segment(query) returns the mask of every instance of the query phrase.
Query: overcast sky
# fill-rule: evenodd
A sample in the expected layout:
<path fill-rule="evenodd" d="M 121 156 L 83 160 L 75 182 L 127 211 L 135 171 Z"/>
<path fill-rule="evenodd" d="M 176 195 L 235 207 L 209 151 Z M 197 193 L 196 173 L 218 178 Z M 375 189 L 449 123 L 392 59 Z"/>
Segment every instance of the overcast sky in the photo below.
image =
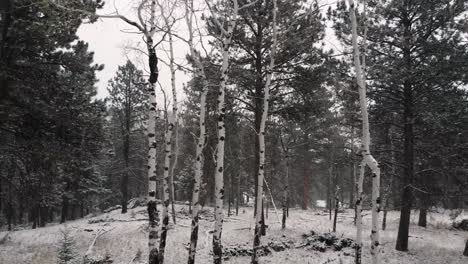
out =
<path fill-rule="evenodd" d="M 98 98 L 103 98 L 108 95 L 107 90 L 107 83 L 114 75 L 119 65 L 123 65 L 128 58 L 142 70 L 147 70 L 147 59 L 146 55 L 125 47 L 146 49 L 142 40 L 142 35 L 135 33 L 136 29 L 119 19 L 113 18 L 103 18 L 92 24 L 84 24 L 78 29 L 78 34 L 81 39 L 89 43 L 90 50 L 94 51 L 94 58 L 96 63 L 105 64 L 104 69 L 96 74 L 99 80 L 97 85 L 98 89 Z M 136 21 L 136 7 L 139 1 L 121 0 L 108 0 L 103 9 L 99 10 L 97 14 L 115 14 L 115 10 L 118 10 L 119 14 L 124 15 Z M 170 73 L 167 67 L 163 63 L 159 63 L 160 69 L 159 81 L 170 96 Z M 176 62 L 184 63 L 185 55 L 189 52 L 186 44 L 175 39 L 175 52 Z M 184 98 L 182 91 L 182 86 L 189 80 L 189 76 L 178 70 L 176 73 L 178 96 L 181 102 Z M 336 49 L 336 41 L 331 35 L 331 30 L 327 29 L 327 36 L 324 42 L 326 46 Z M 319 4 L 325 12 L 329 5 L 336 2 L 336 0 L 320 0 Z M 158 56 L 163 60 L 168 61 L 165 51 L 158 51 Z M 178 34 L 184 35 L 183 23 L 178 28 Z M 158 88 L 157 93 L 162 95 Z M 167 43 L 163 46 L 168 47 Z M 156 39 L 160 38 L 156 35 Z"/>
<path fill-rule="evenodd" d="M 142 40 L 142 34 L 135 33 L 137 29 L 116 18 L 102 18 L 92 24 L 84 24 L 78 29 L 78 34 L 81 39 L 89 43 L 90 50 L 94 52 L 94 59 L 96 63 L 104 64 L 104 69 L 96 74 L 99 80 L 97 85 L 98 89 L 98 98 L 103 98 L 108 95 L 107 88 L 108 81 L 115 75 L 119 65 L 124 65 L 128 58 L 141 69 L 147 72 L 147 59 L 146 55 L 132 49 L 137 48 L 146 49 Z M 118 13 L 133 19 L 136 13 L 136 6 L 128 3 L 138 3 L 138 1 L 121 0 L 107 1 L 105 7 L 97 12 L 100 14 L 114 14 L 117 8 Z M 170 81 L 170 71 L 163 63 L 159 63 L 160 72 L 159 81 L 169 95 L 171 94 Z M 188 51 L 186 44 L 175 39 L 175 52 L 176 62 L 182 62 Z M 182 91 L 182 84 L 188 81 L 189 76 L 177 70 L 176 77 L 179 97 L 183 100 Z M 159 51 L 158 54 L 162 60 L 168 61 L 165 51 Z M 167 42 L 163 47 L 168 49 Z M 155 40 L 161 37 L 155 36 Z M 161 94 L 158 88 L 158 94 Z"/>

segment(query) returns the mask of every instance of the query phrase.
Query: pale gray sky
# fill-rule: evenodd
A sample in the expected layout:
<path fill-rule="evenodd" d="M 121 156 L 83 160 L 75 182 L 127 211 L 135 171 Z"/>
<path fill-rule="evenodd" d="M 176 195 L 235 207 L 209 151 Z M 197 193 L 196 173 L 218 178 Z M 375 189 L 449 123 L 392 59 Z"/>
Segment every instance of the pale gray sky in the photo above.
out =
<path fill-rule="evenodd" d="M 146 55 L 134 50 L 127 49 L 127 47 L 146 49 L 142 40 L 142 35 L 134 33 L 136 29 L 117 18 L 102 18 L 92 24 L 84 24 L 78 29 L 78 34 L 81 39 L 89 43 L 90 50 L 94 52 L 94 59 L 96 63 L 105 65 L 104 70 L 96 74 L 99 80 L 97 85 L 98 89 L 98 98 L 103 98 L 108 95 L 107 88 L 108 81 L 112 78 L 117 70 L 119 65 L 123 65 L 128 58 L 137 65 L 140 69 L 147 71 L 147 59 Z M 116 7 L 119 13 L 133 19 L 136 15 L 135 3 L 139 1 L 118 0 L 107 2 L 103 9 L 98 11 L 98 14 L 111 14 L 115 12 Z M 170 73 L 169 69 L 163 63 L 159 63 L 160 69 L 160 74 L 159 81 L 171 99 Z M 188 48 L 186 44 L 174 38 L 175 42 L 174 48 L 175 52 L 176 62 L 183 63 L 185 56 L 188 52 Z M 184 98 L 182 94 L 182 85 L 189 80 L 189 76 L 179 71 L 176 74 L 179 101 Z M 163 51 L 158 51 L 158 55 L 163 61 L 168 61 L 168 55 Z M 162 46 L 168 49 L 168 43 Z M 161 39 L 158 35 L 154 39 Z M 158 95 L 162 94 L 158 88 Z M 157 97 L 162 99 L 162 96 Z"/>
<path fill-rule="evenodd" d="M 136 32 L 136 29 L 117 18 L 103 18 L 92 24 L 84 24 L 78 29 L 78 34 L 81 39 L 89 43 L 90 50 L 94 51 L 94 58 L 96 63 L 105 65 L 104 69 L 97 74 L 99 81 L 97 85 L 98 89 L 98 98 L 103 98 L 108 95 L 107 90 L 107 83 L 114 75 L 119 65 L 124 64 L 128 58 L 141 69 L 146 70 L 147 59 L 146 55 L 136 51 L 124 47 L 129 47 L 145 49 L 141 34 L 129 33 L 130 32 Z M 136 21 L 136 7 L 140 1 L 120 0 L 110 1 L 106 2 L 106 4 L 103 9 L 98 11 L 98 14 L 114 14 L 116 9 L 119 13 L 128 17 Z M 162 63 L 160 63 L 160 74 L 159 81 L 171 99 L 170 74 L 168 67 Z M 175 56 L 178 63 L 185 64 L 185 55 L 189 52 L 187 45 L 183 42 L 174 38 L 175 42 Z M 179 102 L 185 98 L 182 92 L 182 87 L 191 77 L 178 70 L 176 74 Z M 332 31 L 328 27 L 324 42 L 325 46 L 336 50 L 341 48 Z M 318 2 L 324 12 L 327 10 L 329 5 L 334 5 L 337 0 L 322 0 Z M 185 20 L 182 20 L 175 30 L 180 35 L 184 35 Z M 160 50 L 157 55 L 163 60 L 168 61 L 166 52 Z M 159 88 L 158 93 L 159 103 L 162 103 L 162 97 Z M 201 0 L 196 0 L 196 2 L 204 2 Z M 162 48 L 168 48 L 167 44 Z M 160 39 L 157 35 L 155 38 Z"/>

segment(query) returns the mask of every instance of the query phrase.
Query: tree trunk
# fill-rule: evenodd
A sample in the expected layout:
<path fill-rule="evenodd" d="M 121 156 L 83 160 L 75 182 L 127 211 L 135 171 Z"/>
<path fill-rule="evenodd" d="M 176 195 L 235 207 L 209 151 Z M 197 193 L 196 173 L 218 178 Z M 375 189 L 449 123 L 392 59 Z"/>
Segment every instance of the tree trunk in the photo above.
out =
<path fill-rule="evenodd" d="M 155 89 L 159 74 L 158 69 L 158 59 L 153 45 L 153 41 L 155 12 L 155 0 L 151 3 L 151 7 L 150 14 L 151 12 L 150 25 L 151 31 L 146 35 L 147 49 L 149 57 L 149 61 L 150 75 L 148 89 L 150 106 L 149 108 L 147 133 L 149 146 L 148 151 L 148 199 L 147 208 L 149 220 L 149 228 L 148 245 L 149 249 L 148 260 L 148 264 L 159 264 L 157 243 L 158 233 L 157 226 L 159 221 L 158 217 L 156 199 L 157 181 L 156 162 L 156 133 L 155 129 L 157 116 L 156 109 L 157 103 Z"/>
<path fill-rule="evenodd" d="M 309 164 L 310 162 L 308 158 L 308 146 L 307 141 L 308 143 L 308 137 L 307 132 L 304 131 L 304 144 L 303 165 L 303 198 L 302 209 L 307 211 L 308 207 L 308 203 L 309 197 L 308 198 L 309 190 Z"/>
<path fill-rule="evenodd" d="M 329 174 L 327 188 L 327 206 L 329 214 L 329 219 L 331 222 L 332 218 L 332 200 L 331 196 L 332 190 L 331 192 L 333 169 L 333 165 L 332 165 L 331 166 L 329 169 Z M 334 162 L 332 158 L 332 163 Z"/>
<path fill-rule="evenodd" d="M 32 222 L 33 222 L 32 229 L 36 229 L 37 225 L 38 221 L 37 223 L 38 218 L 37 207 L 35 204 L 31 210 L 31 214 Z"/>
<path fill-rule="evenodd" d="M 8 231 L 11 231 L 12 230 L 13 214 L 13 207 L 10 201 L 9 203 L 8 201 L 7 206 L 7 219 Z"/>
<path fill-rule="evenodd" d="M 128 171 L 128 167 L 126 167 L 124 172 L 122 176 L 121 183 L 121 191 L 122 195 L 121 206 L 122 207 L 121 212 L 123 214 L 127 213 L 128 189 L 128 184 L 129 178 Z"/>
<path fill-rule="evenodd" d="M 80 218 L 84 218 L 85 214 L 85 209 L 84 202 L 82 199 L 80 202 Z"/>
<path fill-rule="evenodd" d="M 337 185 L 335 193 L 335 208 L 334 213 L 333 228 L 333 232 L 336 232 L 337 217 L 339 208 L 339 198 L 338 194 L 339 192 L 339 188 Z"/>
<path fill-rule="evenodd" d="M 178 159 L 179 146 L 178 131 L 179 124 L 178 123 L 178 105 L 176 83 L 176 74 L 175 76 L 176 69 L 174 59 L 174 55 L 173 38 L 172 33 L 170 30 L 169 33 L 170 60 L 171 84 L 172 89 L 173 101 L 172 113 L 174 117 L 173 119 L 173 123 L 175 127 L 175 131 L 174 144 L 173 144 L 175 148 L 172 152 L 174 156 L 174 162 L 173 162 L 169 176 L 169 181 L 170 197 L 169 197 L 171 204 L 172 215 L 173 223 L 176 224 L 176 215 L 174 203 L 175 197 L 175 192 L 174 177 L 175 169 L 177 165 Z M 167 20 L 166 23 L 168 25 L 171 23 Z"/>
<path fill-rule="evenodd" d="M 68 199 L 64 194 L 62 197 L 62 202 L 61 215 L 61 219 L 60 223 L 65 223 L 67 219 L 68 207 L 69 203 Z"/>
<path fill-rule="evenodd" d="M 405 80 L 403 85 L 404 107 L 403 118 L 404 116 L 404 148 L 403 152 L 404 168 L 403 190 L 401 202 L 402 204 L 401 209 L 399 226 L 396 245 L 396 250 L 401 251 L 408 251 L 408 243 L 410 219 L 413 196 L 412 192 L 412 188 L 414 172 L 414 150 L 413 139 L 414 141 L 413 128 L 414 117 L 413 114 L 413 93 L 412 86 L 409 80 Z M 405 46 L 403 50 L 403 54 L 407 69 L 409 74 L 411 66 L 411 51 L 407 41 L 405 41 Z M 404 40 L 411 39 L 410 25 L 406 24 L 404 26 Z"/>
<path fill-rule="evenodd" d="M 229 190 L 228 197 L 228 217 L 232 216 L 231 215 L 231 209 L 232 197 L 232 193 L 233 183 L 232 185 L 233 179 L 233 173 L 231 172 L 229 176 L 229 188 L 228 192 Z"/>
<path fill-rule="evenodd" d="M 262 57 L 263 43 L 263 27 L 262 23 L 257 23 L 257 31 L 255 47 L 255 72 L 256 76 L 255 83 L 255 94 L 254 103 L 255 107 L 254 114 L 255 129 L 256 133 L 259 133 L 261 125 L 262 113 L 262 108 L 263 102 L 262 100 L 264 87 L 263 82 L 263 62 Z M 255 138 L 255 148 L 254 153 L 255 157 L 254 170 L 256 173 L 254 176 L 254 197 L 258 197 L 258 170 L 260 162 L 260 143 L 258 135 Z M 254 216 L 258 215 L 257 214 L 257 199 L 254 199 Z M 258 4 L 259 5 L 263 4 L 260 1 Z"/>
<path fill-rule="evenodd" d="M 383 232 L 386 228 L 387 214 L 388 210 L 386 205 L 383 211 L 383 215 L 382 228 Z"/>
<path fill-rule="evenodd" d="M 468 238 L 466 241 L 465 248 L 463 254 L 463 255 L 468 257 Z"/>
<path fill-rule="evenodd" d="M 351 167 L 350 174 L 350 189 L 349 208 L 351 209 L 355 209 L 355 194 L 356 190 L 355 185 L 356 181 L 356 165 L 355 161 L 354 144 L 354 127 L 352 127 L 351 130 L 351 144 L 350 148 L 351 152 L 350 154 L 351 158 L 351 164 L 350 169 Z M 355 225 L 355 221 L 354 219 L 354 223 Z"/>
<path fill-rule="evenodd" d="M 265 236 L 266 235 L 266 231 L 265 216 L 264 203 L 264 199 L 262 199 L 261 206 L 261 225 L 260 230 L 261 236 Z"/>
<path fill-rule="evenodd" d="M 286 168 L 284 184 L 283 197 L 282 205 L 283 207 L 282 227 L 282 229 L 285 229 L 286 227 L 286 222 L 288 207 L 288 197 L 289 177 L 289 157 L 288 150 L 286 150 L 285 161 L 286 159 Z"/>
<path fill-rule="evenodd" d="M 362 66 L 361 61 L 360 53 L 357 41 L 357 26 L 354 2 L 353 0 L 349 0 L 352 28 L 353 58 L 355 67 L 357 83 L 359 90 L 359 97 L 362 120 L 362 159 L 360 181 L 363 181 L 365 167 L 366 165 L 372 170 L 372 219 L 371 242 L 371 249 L 372 263 L 376 264 L 380 263 L 380 249 L 378 221 L 381 201 L 380 196 L 380 169 L 378 163 L 371 154 L 370 149 L 370 133 L 368 116 L 365 74 L 362 68 L 365 68 L 365 54 L 366 48 L 365 44 L 367 32 L 367 26 L 364 27 L 364 54 L 362 58 Z M 358 223 L 357 242 L 358 246 L 355 248 L 360 251 L 356 253 L 356 263 L 360 263 L 360 259 L 362 244 L 361 235 L 358 233 L 362 232 L 362 228 L 361 219 L 357 219 Z M 362 202 L 362 183 L 360 182 L 359 184 L 361 188 L 358 200 L 360 205 Z M 358 215 L 360 215 L 361 206 L 358 209 Z"/>
<path fill-rule="evenodd" d="M 188 41 L 191 57 L 195 63 L 195 76 L 200 78 L 203 85 L 203 89 L 200 98 L 199 132 L 197 142 L 195 164 L 194 182 L 190 207 L 191 217 L 191 227 L 190 244 L 188 258 L 188 264 L 194 264 L 195 262 L 196 252 L 198 239 L 199 221 L 200 197 L 200 187 L 202 178 L 204 158 L 203 153 L 207 135 L 206 134 L 206 125 L 205 127 L 207 106 L 206 102 L 208 91 L 208 84 L 203 65 L 200 58 L 199 53 L 195 50 L 193 40 L 193 17 L 194 12 L 193 1 L 186 1 L 186 14 L 185 18 L 189 34 L 189 41 Z"/>
<path fill-rule="evenodd" d="M 260 245 L 260 240 L 261 234 L 264 229 L 263 202 L 263 185 L 265 169 L 265 128 L 268 115 L 270 95 L 270 86 L 273 73 L 272 72 L 275 65 L 275 57 L 277 41 L 277 30 L 276 26 L 277 4 L 276 0 L 273 0 L 272 21 L 273 19 L 273 30 L 272 43 L 270 55 L 270 63 L 268 67 L 265 86 L 264 85 L 263 108 L 260 129 L 258 130 L 259 150 L 259 162 L 257 184 L 256 209 L 257 210 L 253 249 L 253 253 L 251 263 L 254 264 L 258 264 L 258 257 L 257 250 Z M 259 210 L 262 210 L 262 215 L 258 214 Z"/>
<path fill-rule="evenodd" d="M 427 208 L 423 207 L 425 208 L 421 208 L 419 213 L 418 226 L 425 227 L 427 227 Z"/>
<path fill-rule="evenodd" d="M 225 99 L 226 86 L 228 78 L 229 52 L 233 31 L 236 23 L 238 11 L 238 4 L 237 0 L 234 0 L 234 5 L 232 15 L 227 23 L 227 30 L 223 28 L 219 28 L 222 32 L 222 45 L 223 49 L 222 56 L 223 59 L 221 69 L 221 79 L 218 97 L 218 107 L 217 111 L 218 119 L 217 126 L 218 124 L 218 140 L 216 156 L 215 187 L 215 226 L 213 234 L 213 254 L 214 264 L 218 264 L 222 263 L 223 256 L 222 255 L 222 243 L 221 239 L 222 233 L 222 227 L 224 215 L 223 209 L 224 193 L 224 157 L 225 135 L 225 116 L 226 112 Z"/>
<path fill-rule="evenodd" d="M 241 187 L 240 189 L 241 181 L 241 175 L 242 175 L 240 171 L 243 169 L 241 168 L 239 168 L 238 179 L 237 183 L 236 200 L 236 216 L 238 216 L 239 209 L 239 205 L 241 197 Z"/>
<path fill-rule="evenodd" d="M 169 219 L 170 192 L 170 185 L 169 187 L 170 180 L 169 171 L 170 167 L 170 163 L 172 155 L 172 133 L 174 126 L 174 118 L 170 118 L 168 114 L 168 121 L 167 128 L 165 132 L 165 157 L 164 161 L 163 184 L 163 197 L 162 212 L 161 216 L 162 220 L 159 249 L 159 263 L 164 263 L 164 258 L 166 242 L 168 229 Z"/>
<path fill-rule="evenodd" d="M 39 215 L 40 219 L 39 224 L 40 227 L 45 227 L 47 220 L 47 208 L 42 206 L 39 206 Z"/>

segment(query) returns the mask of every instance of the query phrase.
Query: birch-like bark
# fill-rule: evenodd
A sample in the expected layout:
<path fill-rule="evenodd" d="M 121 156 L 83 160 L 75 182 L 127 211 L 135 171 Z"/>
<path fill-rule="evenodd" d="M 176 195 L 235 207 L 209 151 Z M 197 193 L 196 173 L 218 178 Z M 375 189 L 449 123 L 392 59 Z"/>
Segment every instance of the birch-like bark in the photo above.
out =
<path fill-rule="evenodd" d="M 372 219 L 371 242 L 371 246 L 372 264 L 378 264 L 380 261 L 379 226 L 379 220 L 378 222 L 380 207 L 380 169 L 378 164 L 370 152 L 370 138 L 368 114 L 365 78 L 360 60 L 360 53 L 357 41 L 357 26 L 354 2 L 353 0 L 349 0 L 351 21 L 352 25 L 352 38 L 354 61 L 357 82 L 359 89 L 359 94 L 362 119 L 362 157 L 363 157 L 360 170 L 360 177 L 363 178 L 366 164 L 370 168 L 373 174 L 372 183 Z M 359 193 L 359 200 L 362 204 L 362 193 Z M 361 243 L 357 248 L 362 246 L 362 241 L 357 241 Z M 356 254 L 356 264 L 358 259 L 358 254 Z M 358 210 L 358 215 L 361 214 Z M 361 225 L 361 222 L 356 224 Z M 364 42 L 366 37 L 364 36 Z"/>
<path fill-rule="evenodd" d="M 172 136 L 177 115 L 177 94 L 176 87 L 173 45 L 173 36 L 169 18 L 163 15 L 166 25 L 168 28 L 167 34 L 169 39 L 170 54 L 170 61 L 169 65 L 171 76 L 171 85 L 173 98 L 172 109 L 172 113 L 170 116 L 167 112 L 168 119 L 167 129 L 165 132 L 165 158 L 164 163 L 163 186 L 163 203 L 162 218 L 161 233 L 159 249 L 159 262 L 164 264 L 164 257 L 167 235 L 169 220 L 169 206 L 172 200 L 173 203 L 173 174 L 170 173 L 170 165 L 173 153 L 172 146 Z M 172 205 L 173 213 L 173 220 L 175 224 L 175 211 Z M 162 5 L 159 6 L 163 9 Z"/>
<path fill-rule="evenodd" d="M 149 148 L 148 151 L 148 199 L 147 208 L 149 219 L 149 235 L 148 239 L 149 255 L 148 264 L 159 264 L 157 242 L 158 232 L 157 228 L 159 219 L 158 218 L 156 200 L 156 183 L 157 179 L 156 168 L 156 133 L 155 128 L 157 115 L 156 108 L 157 104 L 156 99 L 156 83 L 159 77 L 158 66 L 158 59 L 154 48 L 153 37 L 155 30 L 155 13 L 156 5 L 155 0 L 152 0 L 150 7 L 150 29 L 144 31 L 146 39 L 147 49 L 149 57 L 148 61 L 150 70 L 149 84 L 148 89 L 150 100 L 147 131 Z"/>
<path fill-rule="evenodd" d="M 157 3 L 162 13 L 162 17 L 167 28 L 166 33 L 168 37 L 169 49 L 169 66 L 171 77 L 171 87 L 173 100 L 172 105 L 172 118 L 169 119 L 168 126 L 169 127 L 168 131 L 170 135 L 169 142 L 166 138 L 166 149 L 168 144 L 170 144 L 169 152 L 165 151 L 165 157 L 169 156 L 169 166 L 165 166 L 163 184 L 167 179 L 169 198 L 168 198 L 172 208 L 172 214 L 174 225 L 176 222 L 176 218 L 174 204 L 174 172 L 177 160 L 178 137 L 176 136 L 173 141 L 172 133 L 175 129 L 177 135 L 178 106 L 175 74 L 176 70 L 174 57 L 173 36 L 174 35 L 172 28 L 175 20 L 171 15 L 166 15 L 166 9 L 172 10 L 176 5 L 165 7 L 164 4 L 158 1 Z M 173 166 L 170 167 L 171 159 L 174 155 L 176 153 Z M 163 222 L 162 229 L 167 228 L 167 225 L 164 225 L 164 215 L 163 216 Z M 172 150 L 175 145 L 176 151 Z M 166 239 L 161 236 L 161 240 Z M 163 194 L 166 194 L 165 188 Z M 165 176 L 167 171 L 167 177 Z M 165 214 L 164 209 L 163 214 Z M 165 203 L 163 203 L 164 207 Z"/>
<path fill-rule="evenodd" d="M 200 99 L 199 130 L 200 128 L 197 142 L 195 163 L 194 184 L 192 195 L 191 208 L 191 231 L 188 264 L 194 264 L 195 262 L 196 252 L 198 239 L 200 203 L 199 203 L 201 179 L 204 159 L 203 152 L 206 140 L 206 128 L 205 124 L 206 120 L 206 101 L 209 87 L 200 55 L 196 50 L 193 41 L 193 0 L 186 0 L 186 15 L 185 17 L 189 35 L 189 39 L 187 43 L 189 44 L 190 54 L 194 62 L 194 73 L 195 77 L 200 78 L 203 85 L 203 88 Z"/>
<path fill-rule="evenodd" d="M 175 116 L 174 125 L 174 146 L 173 155 L 174 157 L 170 173 L 170 193 L 171 207 L 173 222 L 175 226 L 176 222 L 176 218 L 175 203 L 174 205 L 175 199 L 175 186 L 174 182 L 175 168 L 176 168 L 178 163 L 179 149 L 179 119 L 178 115 Z"/>
<path fill-rule="evenodd" d="M 218 96 L 217 117 L 218 115 L 218 140 L 216 156 L 215 187 L 215 226 L 213 234 L 213 253 L 214 263 L 218 264 L 222 263 L 222 244 L 221 239 L 224 214 L 223 210 L 224 190 L 224 183 L 223 179 L 224 173 L 224 156 L 225 134 L 225 95 L 226 85 L 228 78 L 229 50 L 231 43 L 232 33 L 235 26 L 239 7 L 237 0 L 234 0 L 233 15 L 230 19 L 226 32 L 225 33 L 223 28 L 221 29 L 224 33 L 222 35 L 222 55 L 221 78 Z"/>
<path fill-rule="evenodd" d="M 163 197 L 162 216 L 161 214 L 162 221 L 160 238 L 159 251 L 159 263 L 164 263 L 164 257 L 166 242 L 169 220 L 170 193 L 169 182 L 170 184 L 169 174 L 169 170 L 172 153 L 172 133 L 174 126 L 174 117 L 168 114 L 168 121 L 167 128 L 165 132 L 165 157 L 164 161 L 163 184 Z"/>
<path fill-rule="evenodd" d="M 361 162 L 359 166 L 359 174 L 357 180 L 357 187 L 356 210 L 356 226 L 357 232 L 356 236 L 355 259 L 355 263 L 357 264 L 361 264 L 362 248 L 363 245 L 362 240 L 362 203 L 364 195 L 363 192 L 363 187 L 365 162 Z"/>
<path fill-rule="evenodd" d="M 178 149 L 178 105 L 176 85 L 176 78 L 175 74 L 176 70 L 174 59 L 174 55 L 173 38 L 172 33 L 170 30 L 168 33 L 169 40 L 170 54 L 170 62 L 171 82 L 173 101 L 172 109 L 173 121 L 173 127 L 176 131 L 175 130 L 174 144 L 175 150 L 171 152 L 171 156 L 175 155 L 174 162 L 169 175 L 170 195 L 170 200 L 172 208 L 172 212 L 173 220 L 174 224 L 176 224 L 176 218 L 174 204 L 174 173 L 175 167 L 177 163 Z"/>
<path fill-rule="evenodd" d="M 272 44 L 270 54 L 270 63 L 267 70 L 266 82 L 264 87 L 263 110 L 260 125 L 260 129 L 258 132 L 260 157 L 259 162 L 257 185 L 256 210 L 256 221 L 253 246 L 253 253 L 251 263 L 256 264 L 258 263 L 258 257 L 257 250 L 260 244 L 262 221 L 262 214 L 260 213 L 262 209 L 263 186 L 265 168 L 265 127 L 268 116 L 268 112 L 270 95 L 270 88 L 273 71 L 275 64 L 275 59 L 277 40 L 277 1 L 273 0 L 273 8 L 272 12 L 273 20 L 273 27 Z"/>

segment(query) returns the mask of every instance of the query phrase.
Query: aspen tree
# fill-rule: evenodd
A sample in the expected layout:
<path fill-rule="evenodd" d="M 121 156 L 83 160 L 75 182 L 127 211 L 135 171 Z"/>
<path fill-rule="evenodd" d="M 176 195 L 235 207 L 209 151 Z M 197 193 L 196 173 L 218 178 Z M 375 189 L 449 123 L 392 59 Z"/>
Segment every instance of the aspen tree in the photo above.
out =
<path fill-rule="evenodd" d="M 225 115 L 226 111 L 225 104 L 225 96 L 226 86 L 228 78 L 229 50 L 231 43 L 232 35 L 236 22 L 238 11 L 239 9 L 237 0 L 234 0 L 233 15 L 228 22 L 227 30 L 216 20 L 221 31 L 222 45 L 222 55 L 221 78 L 217 103 L 217 112 L 218 120 L 217 124 L 218 132 L 218 140 L 216 152 L 215 190 L 215 225 L 213 235 L 213 256 L 215 264 L 222 263 L 222 243 L 221 239 L 224 214 L 223 210 L 224 192 L 224 183 L 223 179 L 224 175 L 224 158 L 225 132 Z"/>
<path fill-rule="evenodd" d="M 218 136 L 218 141 L 215 160 L 216 164 L 215 179 L 215 225 L 213 235 L 213 255 L 215 264 L 222 263 L 222 248 L 221 239 L 224 214 L 223 210 L 224 190 L 224 184 L 223 180 L 224 172 L 224 155 L 225 133 L 225 122 L 224 124 L 226 110 L 225 105 L 225 94 L 228 77 L 229 53 L 233 33 L 237 20 L 239 10 L 247 8 L 256 2 L 251 2 L 239 7 L 237 0 L 233 0 L 233 6 L 226 18 L 227 29 L 217 18 L 217 15 L 213 12 L 212 13 L 213 19 L 221 33 L 222 54 L 221 77 L 218 95 L 217 106 L 217 112 L 218 120 L 217 124 Z M 208 1 L 207 2 L 208 6 L 212 12 L 213 10 Z"/>
<path fill-rule="evenodd" d="M 273 31 L 272 44 L 270 54 L 270 63 L 268 67 L 265 86 L 264 87 L 263 109 L 259 132 L 257 130 L 260 148 L 259 149 L 260 153 L 259 154 L 260 159 L 258 171 L 257 186 L 256 209 L 256 221 L 253 246 L 253 253 L 251 263 L 256 264 L 258 263 L 258 257 L 257 250 L 260 245 L 261 230 L 262 224 L 262 214 L 261 214 L 263 198 L 263 186 L 265 167 L 265 131 L 266 121 L 268 117 L 268 112 L 271 81 L 275 64 L 275 57 L 277 41 L 277 1 L 273 0 L 273 8 L 272 12 L 273 20 Z"/>
<path fill-rule="evenodd" d="M 165 33 L 168 37 L 169 41 L 169 66 L 171 77 L 171 86 L 173 98 L 171 115 L 167 114 L 167 124 L 164 139 L 164 150 L 165 155 L 164 160 L 163 183 L 163 193 L 162 212 L 161 216 L 162 220 L 161 226 L 159 250 L 159 263 L 164 263 L 164 258 L 167 236 L 169 220 L 169 206 L 173 198 L 171 194 L 174 187 L 173 184 L 172 174 L 170 172 L 170 168 L 173 151 L 173 132 L 175 125 L 177 114 L 177 96 L 175 74 L 175 67 L 173 45 L 173 36 L 172 27 L 175 19 L 165 13 L 165 7 L 161 2 L 157 1 L 158 6 L 161 11 L 161 15 L 167 29 Z M 166 7 L 171 10 L 175 8 L 175 5 Z M 174 209 L 173 211 L 173 219 L 175 219 Z"/>
<path fill-rule="evenodd" d="M 363 64 L 360 60 L 360 53 L 357 41 L 357 26 L 354 0 L 348 0 L 350 5 L 350 12 L 352 27 L 352 39 L 354 63 L 359 93 L 361 113 L 362 117 L 362 147 L 361 152 L 362 156 L 362 160 L 360 168 L 360 173 L 358 181 L 358 198 L 356 203 L 357 211 L 357 230 L 356 263 L 361 263 L 362 241 L 362 216 L 361 212 L 362 208 L 362 185 L 366 166 L 369 166 L 373 174 L 372 177 L 372 218 L 371 241 L 371 247 L 372 263 L 376 264 L 380 262 L 379 225 L 378 216 L 380 209 L 380 169 L 378 163 L 370 153 L 370 140 L 369 123 L 367 107 L 367 102 L 365 76 L 363 69 Z M 365 40 L 366 36 L 367 28 L 364 31 L 364 42 Z M 363 63 L 365 58 L 363 53 Z"/>
<path fill-rule="evenodd" d="M 187 43 L 188 43 L 191 57 L 194 62 L 194 76 L 200 79 L 203 86 L 200 98 L 199 129 L 199 133 L 197 141 L 195 160 L 194 184 L 192 194 L 191 209 L 191 229 L 188 264 L 194 264 L 195 262 L 196 252 L 198 239 L 199 221 L 199 215 L 200 205 L 199 201 L 200 193 L 201 178 L 203 171 L 203 165 L 204 161 L 203 152 L 206 140 L 206 105 L 207 95 L 209 90 L 208 83 L 201 57 L 199 53 L 195 48 L 194 41 L 194 30 L 193 26 L 194 12 L 193 0 L 185 0 L 185 20 L 187 25 L 189 37 Z"/>

